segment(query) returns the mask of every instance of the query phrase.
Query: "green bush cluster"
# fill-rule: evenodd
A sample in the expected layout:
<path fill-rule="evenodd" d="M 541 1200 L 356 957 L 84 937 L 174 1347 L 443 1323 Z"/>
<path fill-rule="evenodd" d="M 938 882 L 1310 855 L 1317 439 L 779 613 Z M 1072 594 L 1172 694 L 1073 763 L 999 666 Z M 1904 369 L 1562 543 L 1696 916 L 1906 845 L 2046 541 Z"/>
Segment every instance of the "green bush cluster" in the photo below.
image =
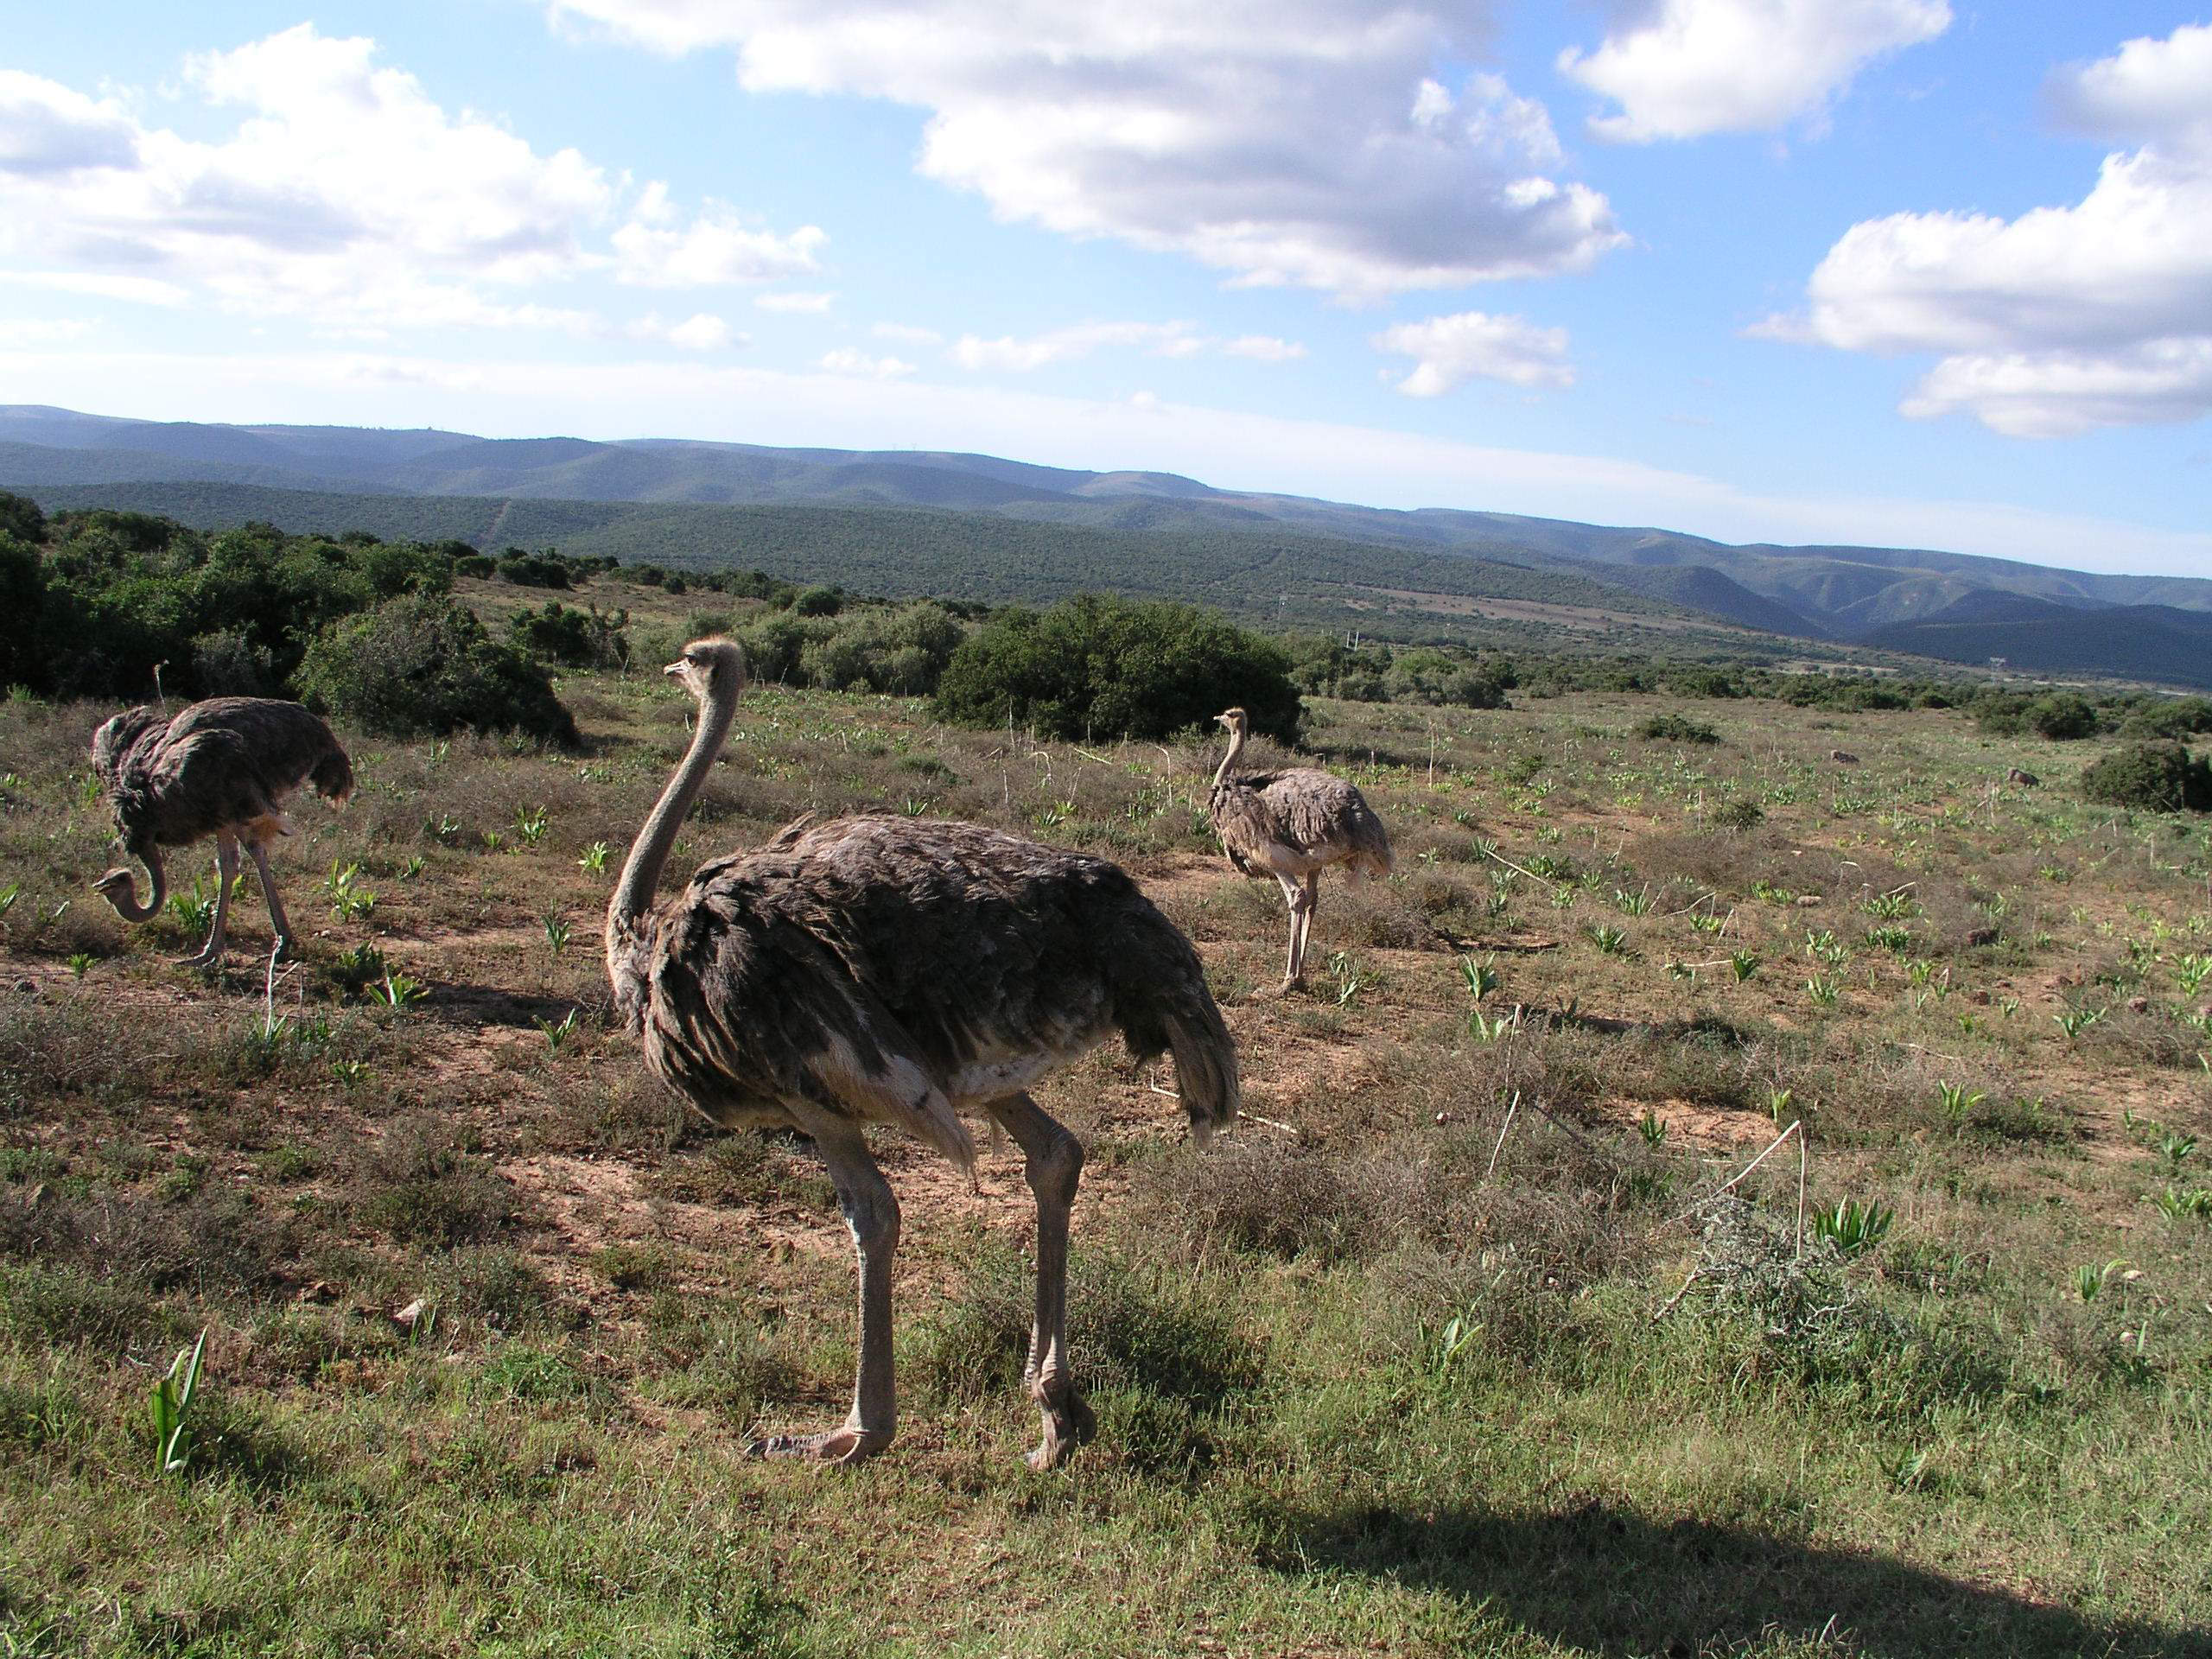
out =
<path fill-rule="evenodd" d="M 1980 729 L 1994 735 L 2015 736 L 2031 734 L 2055 741 L 2073 741 L 2095 736 L 2104 725 L 2097 709 L 2082 693 L 2059 690 L 2034 696 L 2015 691 L 1991 690 L 1976 696 L 1969 705 Z"/>
<path fill-rule="evenodd" d="M 626 668 L 630 660 L 626 610 L 605 614 L 594 607 L 587 610 L 567 607 L 550 600 L 542 610 L 519 612 L 509 620 L 508 632 L 510 641 L 537 660 L 579 667 Z"/>
<path fill-rule="evenodd" d="M 2079 787 L 2086 799 L 2101 804 L 2152 810 L 2212 810 L 2212 760 L 2190 755 L 2178 742 L 2160 740 L 2127 745 L 2101 758 L 2082 772 Z"/>
<path fill-rule="evenodd" d="M 385 543 L 359 531 L 340 538 L 289 535 L 258 522 L 210 536 L 151 514 L 99 510 L 62 513 L 41 521 L 0 499 L 0 521 L 46 536 L 43 549 L 18 534 L 0 530 L 0 675 L 7 682 L 67 696 L 151 697 L 157 664 L 167 690 L 188 696 L 283 693 L 316 632 L 340 619 L 403 593 L 442 594 L 449 585 L 449 559 L 435 547 Z"/>
<path fill-rule="evenodd" d="M 1286 741 L 1295 739 L 1300 700 L 1284 649 L 1198 608 L 1167 602 L 1137 602 L 1093 594 L 1040 612 L 1014 607 L 996 613 L 955 652 L 938 685 L 936 712 L 954 723 L 988 727 L 1014 721 L 1059 740 L 1156 739 L 1199 725 L 1230 705 L 1247 708 L 1255 730 Z"/>
<path fill-rule="evenodd" d="M 1719 733 L 1711 726 L 1674 713 L 1661 713 L 1649 717 L 1636 728 L 1636 735 L 1645 740 L 1675 741 L 1701 745 L 1715 745 L 1720 741 Z"/>
<path fill-rule="evenodd" d="M 474 613 L 441 594 L 397 597 L 324 632 L 308 649 L 296 677 L 300 690 L 309 704 L 334 711 L 370 730 L 388 735 L 446 734 L 462 728 L 513 731 L 568 746 L 579 741 L 573 718 L 555 696 L 545 671 L 514 645 L 492 639 Z"/>
<path fill-rule="evenodd" d="M 966 634 L 960 620 L 944 606 L 926 601 L 901 605 L 842 608 L 831 613 L 804 613 L 798 607 L 766 615 L 732 633 L 746 651 L 749 672 L 757 680 L 841 690 L 919 696 L 932 693 Z"/>
<path fill-rule="evenodd" d="M 1394 702 L 1489 709 L 1506 707 L 1506 693 L 1516 682 L 1511 666 L 1501 659 L 1478 660 L 1472 652 L 1432 645 L 1409 646 L 1377 643 L 1348 644 L 1332 637 L 1305 635 L 1289 640 L 1293 678 L 1303 692 L 1362 702 Z"/>

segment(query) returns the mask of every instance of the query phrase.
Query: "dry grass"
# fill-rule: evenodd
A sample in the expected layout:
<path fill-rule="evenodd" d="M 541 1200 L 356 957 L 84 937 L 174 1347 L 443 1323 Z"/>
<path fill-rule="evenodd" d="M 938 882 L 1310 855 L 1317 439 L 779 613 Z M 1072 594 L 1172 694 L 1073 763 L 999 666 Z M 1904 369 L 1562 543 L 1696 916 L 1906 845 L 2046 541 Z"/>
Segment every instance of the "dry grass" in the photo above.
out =
<path fill-rule="evenodd" d="M 677 695 L 644 675 L 568 681 L 588 741 L 578 757 L 499 742 L 352 744 L 362 788 L 343 815 L 307 804 L 276 866 L 307 951 L 263 1010 L 255 895 L 233 908 L 237 954 L 212 982 L 166 965 L 192 941 L 175 921 L 126 931 L 83 887 L 109 856 L 80 747 L 102 710 L 0 706 L 0 883 L 23 881 L 0 944 L 0 1498 L 41 1518 L 0 1545 L 0 1637 L 33 1651 L 467 1652 L 498 1644 L 647 1652 L 2191 1652 L 2209 1619 L 2203 1391 L 2212 1364 L 2205 1223 L 2169 1196 L 2212 1185 L 2212 1124 L 2189 958 L 2212 951 L 2202 829 L 2069 804 L 2065 757 L 2031 741 L 1990 751 L 1957 715 L 1821 716 L 1751 702 L 1707 710 L 1718 746 L 1637 739 L 1656 700 L 1596 696 L 1479 715 L 1328 704 L 1313 730 L 1393 828 L 1399 875 L 1358 889 L 1325 876 L 1307 995 L 1274 999 L 1286 923 L 1276 891 L 1226 872 L 1206 836 L 1201 746 L 1078 747 L 933 727 L 913 703 L 756 690 L 678 850 L 678 865 L 764 836 L 799 812 L 864 809 L 968 817 L 1122 858 L 1198 944 L 1240 1048 L 1254 1122 L 1200 1158 L 1143 1076 L 1100 1053 L 1039 1090 L 1092 1149 L 1078 1218 L 1073 1330 L 1103 1433 L 1068 1471 L 1040 1481 L 1019 1469 L 1029 1207 L 1015 1157 L 987 1153 L 978 1191 L 895 1138 L 881 1150 L 907 1213 L 899 1290 L 906 1433 L 874 1470 L 840 1481 L 734 1460 L 750 1428 L 836 1415 L 851 1363 L 850 1273 L 825 1182 L 801 1142 L 712 1131 L 648 1083 L 609 1020 L 594 935 L 623 848 L 686 738 Z M 1805 1123 L 1813 1209 L 1850 1198 L 1897 1212 L 1881 1244 L 1795 1278 L 1797 1166 L 1777 1158 L 1741 1185 L 1747 1229 L 1704 1237 L 1705 1199 L 1790 1120 Z M 188 1482 L 151 1475 L 141 1427 L 149 1371 L 208 1328 L 212 1450 Z M 1736 1287 L 1650 1317 L 1697 1265 L 1726 1257 Z M 423 988 L 397 1008 L 373 995 L 387 970 Z M 339 915 L 334 864 L 376 902 Z M 972 1613 L 946 1605 L 946 1580 L 983 1584 Z M 1762 808 L 1749 831 L 1711 821 L 1738 800 Z M 2040 772 L 2043 791 L 2002 787 L 2007 764 Z M 1478 1004 L 1462 963 L 1496 975 Z"/>

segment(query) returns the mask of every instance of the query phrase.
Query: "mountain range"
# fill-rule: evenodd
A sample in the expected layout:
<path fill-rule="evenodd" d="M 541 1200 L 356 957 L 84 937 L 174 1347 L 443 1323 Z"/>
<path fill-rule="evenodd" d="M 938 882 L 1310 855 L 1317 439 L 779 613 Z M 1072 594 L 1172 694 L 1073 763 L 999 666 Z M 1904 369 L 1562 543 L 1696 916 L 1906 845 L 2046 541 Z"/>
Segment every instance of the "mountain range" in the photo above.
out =
<path fill-rule="evenodd" d="M 988 554 L 1065 568 L 1066 586 L 1114 585 L 1120 564 L 1142 568 L 1139 591 L 1173 591 L 1179 566 L 1197 590 L 1241 581 L 1245 599 L 1263 588 L 1285 608 L 1310 580 L 1402 597 L 1413 593 L 1499 596 L 1644 615 L 1688 617 L 1793 639 L 1843 643 L 1979 665 L 2000 657 L 2019 670 L 2212 685 L 2212 579 L 2099 575 L 1935 550 L 1726 543 L 1664 529 L 1611 527 L 1461 509 L 1386 510 L 1288 495 L 1223 491 L 1173 474 L 1060 469 L 980 454 L 789 448 L 676 440 L 487 439 L 453 430 L 154 423 L 23 405 L 0 407 L 0 483 L 54 505 L 190 501 L 202 522 L 287 517 L 286 499 L 342 498 L 378 533 L 453 534 L 481 545 L 545 543 L 677 563 L 704 563 L 737 536 L 750 563 L 831 521 L 854 534 L 850 513 L 903 508 L 902 521 L 960 514 Z M 768 509 L 837 509 L 837 518 L 761 512 Z M 987 570 L 963 584 L 990 597 Z M 900 590 L 893 568 L 876 590 Z M 1549 577 L 1533 588 L 1513 571 Z"/>

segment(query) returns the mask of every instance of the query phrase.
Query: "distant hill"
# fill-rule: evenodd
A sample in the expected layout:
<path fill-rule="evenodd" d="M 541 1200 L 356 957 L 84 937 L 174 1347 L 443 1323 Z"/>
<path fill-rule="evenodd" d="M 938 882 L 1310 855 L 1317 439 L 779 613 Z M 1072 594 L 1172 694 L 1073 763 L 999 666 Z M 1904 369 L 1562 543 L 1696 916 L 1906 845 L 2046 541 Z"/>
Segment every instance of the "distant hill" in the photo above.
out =
<path fill-rule="evenodd" d="M 1157 539 L 1150 553 L 1122 543 L 1094 582 L 1148 570 L 1167 582 L 1188 547 L 1212 549 L 1193 568 L 1196 588 L 1227 588 L 1231 567 L 1260 579 L 1287 556 L 1301 571 L 1341 565 L 1377 575 L 1373 587 L 1459 594 L 1442 573 L 1459 561 L 1492 572 L 1457 580 L 1490 585 L 1500 566 L 1559 582 L 1581 598 L 1554 601 L 1634 614 L 1640 605 L 1695 613 L 1716 625 L 1896 651 L 1906 637 L 1960 641 L 1969 626 L 2013 626 L 2016 648 L 1957 657 L 2007 656 L 2017 668 L 2051 672 L 2103 672 L 2201 683 L 2193 617 L 2212 616 L 2212 579 L 2107 575 L 1928 550 L 1726 543 L 1654 527 L 1611 527 L 1459 509 L 1393 511 L 1287 495 L 1221 491 L 1175 474 L 1080 471 L 956 452 L 850 452 L 658 439 L 606 442 L 569 438 L 494 440 L 444 430 L 144 423 L 38 406 L 0 406 L 0 485 L 35 494 L 153 483 L 276 492 L 351 503 L 359 525 L 431 525 L 479 543 L 550 543 L 682 564 L 736 526 L 690 513 L 714 508 L 918 509 L 1028 527 L 1033 535 L 973 529 L 976 553 L 964 563 L 946 548 L 947 571 L 1000 556 L 1026 562 L 992 578 L 1001 590 L 1044 575 L 1052 535 L 1076 532 Z M 2031 599 L 2072 614 L 2073 633 L 2055 613 L 2033 623 L 1984 624 L 1972 606 L 1990 594 Z M 601 517 L 582 511 L 594 503 L 632 509 Z M 836 556 L 867 566 L 855 540 Z M 1262 543 L 1237 553 L 1221 539 L 1242 537 Z M 213 512 L 216 497 L 201 493 L 194 512 Z M 1106 556 L 1079 537 L 1067 546 Z M 373 508 L 379 497 L 415 503 Z"/>
<path fill-rule="evenodd" d="M 692 505 L 289 491 L 216 481 L 29 487 L 47 511 L 98 506 L 161 513 L 205 529 L 261 519 L 293 532 L 363 529 L 386 539 L 461 540 L 480 547 L 544 546 L 677 569 L 761 568 L 792 579 L 879 594 L 1049 601 L 1096 588 L 1200 601 L 1255 620 L 1332 631 L 1389 621 L 1391 636 L 1407 639 L 1480 638 L 1496 645 L 1542 645 L 1564 626 L 1586 643 L 1627 649 L 1643 629 L 1664 628 L 1669 641 L 1698 640 L 1700 620 L 1663 601 L 1608 586 L 1572 571 L 1294 534 L 1103 531 L 963 512 L 905 508 Z M 1785 657 L 1792 642 L 1713 628 L 1710 643 L 1738 655 Z"/>

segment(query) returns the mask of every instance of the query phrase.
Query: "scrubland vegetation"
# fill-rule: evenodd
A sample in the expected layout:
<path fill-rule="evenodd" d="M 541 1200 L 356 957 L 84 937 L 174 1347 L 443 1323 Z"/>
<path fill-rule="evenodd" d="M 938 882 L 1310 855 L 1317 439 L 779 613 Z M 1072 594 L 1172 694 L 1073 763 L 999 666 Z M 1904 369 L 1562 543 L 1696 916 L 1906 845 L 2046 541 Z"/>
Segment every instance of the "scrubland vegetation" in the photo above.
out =
<path fill-rule="evenodd" d="M 530 652 L 546 592 L 493 572 L 363 602 L 442 605 L 449 589 L 541 669 L 576 728 L 569 747 L 508 731 L 382 735 L 339 710 L 359 787 L 343 814 L 306 802 L 276 859 L 306 957 L 266 977 L 255 906 L 238 909 L 231 969 L 211 982 L 167 964 L 198 940 L 207 880 L 131 931 L 86 893 L 111 833 L 83 747 L 109 703 L 21 694 L 0 704 L 0 1643 L 21 1654 L 2203 1654 L 2212 1611 L 2212 826 L 2202 815 L 2092 803 L 2077 784 L 2153 702 L 2089 701 L 2094 737 L 1988 731 L 1968 689 L 1825 681 L 1827 707 L 1754 695 L 1736 669 L 1514 666 L 1514 709 L 1307 697 L 1303 752 L 1353 778 L 1393 830 L 1399 874 L 1361 890 L 1325 880 L 1307 994 L 1277 1000 L 1281 900 L 1222 866 L 1203 811 L 1211 752 L 1194 735 L 1062 741 L 1003 712 L 956 728 L 906 686 L 757 685 L 677 853 L 683 869 L 806 812 L 864 809 L 976 819 L 1120 859 L 1198 944 L 1243 1058 L 1248 1122 L 1201 1155 L 1149 1078 L 1103 1051 L 1038 1091 L 1091 1148 L 1077 1224 L 1070 1321 L 1100 1438 L 1052 1475 L 1026 1470 L 1028 1196 L 1012 1152 L 985 1151 L 980 1191 L 908 1141 L 880 1142 L 906 1213 L 899 1295 L 903 1424 L 891 1452 L 849 1474 L 741 1459 L 747 1432 L 834 1418 L 850 1383 L 850 1252 L 803 1143 L 711 1131 L 652 1084 L 609 1018 L 596 929 L 623 850 L 686 740 L 687 701 L 653 671 L 688 628 L 869 621 L 886 653 L 924 649 L 935 617 L 763 591 L 701 594 L 589 576 L 570 598 L 621 626 L 635 670 Z M 1600 679 L 1708 676 L 1698 702 Z M 1321 652 L 1291 641 L 1274 670 L 1298 677 Z"/>

